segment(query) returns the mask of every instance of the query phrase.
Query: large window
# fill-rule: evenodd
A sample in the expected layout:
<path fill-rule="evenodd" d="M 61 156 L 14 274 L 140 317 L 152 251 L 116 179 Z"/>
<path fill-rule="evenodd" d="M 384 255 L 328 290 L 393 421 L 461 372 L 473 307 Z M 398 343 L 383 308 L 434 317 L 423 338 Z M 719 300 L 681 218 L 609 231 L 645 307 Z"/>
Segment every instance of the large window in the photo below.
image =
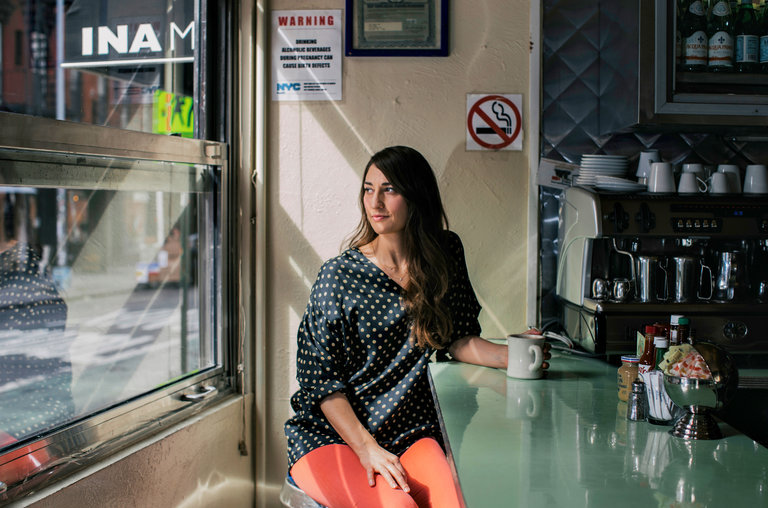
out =
<path fill-rule="evenodd" d="M 195 129 L 195 91 L 200 68 L 200 46 L 206 35 L 197 33 L 196 0 L 3 0 L 0 10 L 1 49 L 0 110 L 140 131 L 192 137 L 201 131 Z"/>
<path fill-rule="evenodd" d="M 240 362 L 228 310 L 234 308 L 225 283 L 230 269 L 222 245 L 230 245 L 229 196 L 233 195 L 228 174 L 224 96 L 218 91 L 226 79 L 226 58 L 215 59 L 215 69 L 207 65 L 206 53 L 214 43 L 224 55 L 215 27 L 224 24 L 218 16 L 206 34 L 197 33 L 207 2 L 183 0 L 5 0 L 0 7 L 0 243 L 0 505 L 30 493 L 86 465 L 193 414 L 235 389 L 236 367 Z M 216 84 L 205 78 L 216 74 Z"/>

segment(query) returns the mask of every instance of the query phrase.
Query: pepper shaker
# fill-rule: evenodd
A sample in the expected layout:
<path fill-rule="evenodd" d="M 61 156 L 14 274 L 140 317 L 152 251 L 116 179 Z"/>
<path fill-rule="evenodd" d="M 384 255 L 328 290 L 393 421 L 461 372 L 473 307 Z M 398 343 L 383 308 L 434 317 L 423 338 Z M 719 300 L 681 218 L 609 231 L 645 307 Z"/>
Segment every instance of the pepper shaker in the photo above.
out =
<path fill-rule="evenodd" d="M 627 419 L 634 421 L 643 421 L 647 419 L 647 401 L 645 387 L 645 383 L 639 378 L 632 382 L 632 389 L 628 399 L 627 414 Z"/>

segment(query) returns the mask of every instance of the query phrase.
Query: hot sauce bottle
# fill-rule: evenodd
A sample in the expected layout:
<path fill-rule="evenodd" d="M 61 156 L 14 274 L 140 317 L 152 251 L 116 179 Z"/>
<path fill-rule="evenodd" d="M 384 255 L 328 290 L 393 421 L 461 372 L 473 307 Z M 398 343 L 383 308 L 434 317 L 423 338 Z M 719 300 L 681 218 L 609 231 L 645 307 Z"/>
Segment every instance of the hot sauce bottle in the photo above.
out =
<path fill-rule="evenodd" d="M 656 327 L 652 325 L 647 325 L 645 328 L 645 340 L 644 349 L 638 363 L 638 372 L 641 373 L 649 372 L 655 368 L 656 360 L 654 341 L 656 333 Z"/>

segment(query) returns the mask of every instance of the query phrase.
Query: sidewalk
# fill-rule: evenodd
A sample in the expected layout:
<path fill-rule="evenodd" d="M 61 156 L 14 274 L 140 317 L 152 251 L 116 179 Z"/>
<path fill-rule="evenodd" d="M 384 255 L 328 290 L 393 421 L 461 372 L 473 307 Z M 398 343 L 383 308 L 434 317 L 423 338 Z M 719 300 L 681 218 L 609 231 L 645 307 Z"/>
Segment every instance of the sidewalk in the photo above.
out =
<path fill-rule="evenodd" d="M 135 269 L 128 267 L 117 269 L 113 269 L 109 272 L 95 273 L 81 272 L 73 270 L 68 280 L 57 280 L 61 297 L 68 302 L 72 302 L 87 298 L 96 299 L 106 296 L 112 296 L 120 294 L 130 294 L 137 286 Z"/>

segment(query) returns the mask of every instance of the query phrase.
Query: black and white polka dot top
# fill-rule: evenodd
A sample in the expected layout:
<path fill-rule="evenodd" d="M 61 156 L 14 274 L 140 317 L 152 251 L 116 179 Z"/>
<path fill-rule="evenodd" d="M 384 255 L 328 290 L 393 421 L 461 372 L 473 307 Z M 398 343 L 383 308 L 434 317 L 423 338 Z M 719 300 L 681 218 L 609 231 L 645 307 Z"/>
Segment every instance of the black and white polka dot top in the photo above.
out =
<path fill-rule="evenodd" d="M 290 400 L 295 415 L 284 424 L 288 447 L 289 468 L 305 454 L 323 445 L 344 443 L 320 410 L 319 401 L 338 390 L 345 394 L 358 418 L 381 446 L 399 456 L 416 440 L 430 435 L 443 443 L 427 376 L 427 365 L 433 352 L 432 348 L 422 349 L 409 341 L 409 321 L 401 302 L 402 288 L 357 249 L 353 248 L 324 263 L 312 288 L 308 305 L 298 332 L 297 375 L 300 387 Z M 453 320 L 453 341 L 466 336 L 481 334 L 478 319 L 480 307 L 469 280 L 461 240 L 455 233 L 446 231 L 445 247 L 449 255 L 451 283 L 445 299 Z"/>

